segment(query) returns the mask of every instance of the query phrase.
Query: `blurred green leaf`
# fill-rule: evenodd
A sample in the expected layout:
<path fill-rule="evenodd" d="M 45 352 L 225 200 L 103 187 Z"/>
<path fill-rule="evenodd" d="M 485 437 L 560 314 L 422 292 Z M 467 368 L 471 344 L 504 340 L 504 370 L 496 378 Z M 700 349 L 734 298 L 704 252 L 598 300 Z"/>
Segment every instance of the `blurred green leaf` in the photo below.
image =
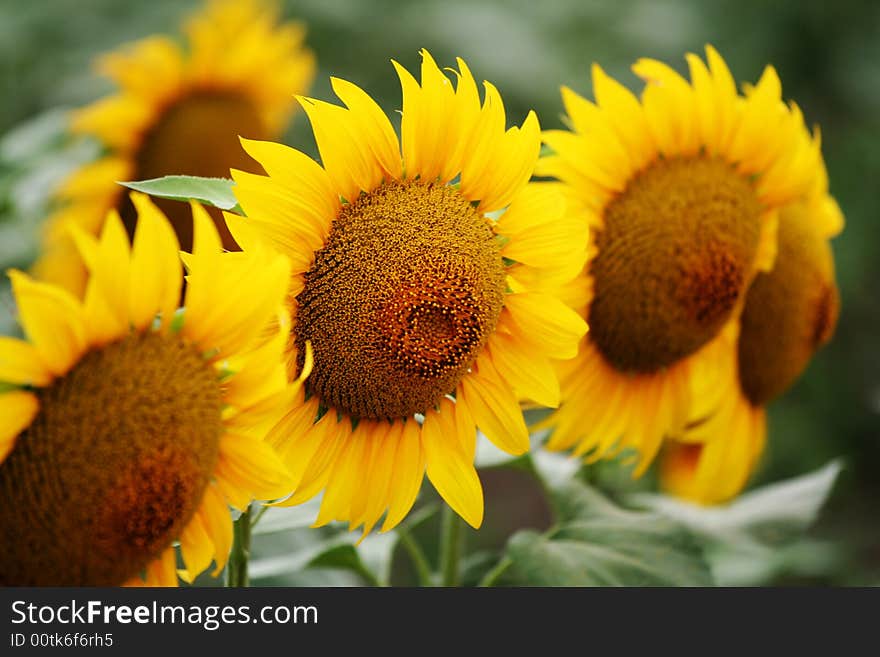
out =
<path fill-rule="evenodd" d="M 308 563 L 308 567 L 327 568 L 349 570 L 361 576 L 370 584 L 376 586 L 381 585 L 377 576 L 363 562 L 355 546 L 351 544 L 342 544 L 329 549 L 317 556 Z"/>
<path fill-rule="evenodd" d="M 52 150 L 56 150 L 66 135 L 69 114 L 69 110 L 65 108 L 56 108 L 38 115 L 31 119 L 21 123 L 0 138 L 0 162 L 15 165 L 32 158 L 37 154 Z"/>
<path fill-rule="evenodd" d="M 314 499 L 299 505 L 291 507 L 268 507 L 251 531 L 255 535 L 268 535 L 298 529 L 310 527 L 314 522 L 320 507 L 320 500 Z"/>
<path fill-rule="evenodd" d="M 829 496 L 842 466 L 841 461 L 835 460 L 820 469 L 806 475 L 759 488 L 743 495 L 728 505 L 719 507 L 703 507 L 662 495 L 652 494 L 641 494 L 630 496 L 629 500 L 638 505 L 653 510 L 680 523 L 699 535 L 724 543 L 747 542 L 770 545 L 778 545 L 796 538 L 815 522 L 821 508 Z"/>
<path fill-rule="evenodd" d="M 254 559 L 251 564 L 251 579 L 264 580 L 309 569 L 332 570 L 343 570 L 355 573 L 372 585 L 387 585 L 389 579 L 392 554 L 397 541 L 397 535 L 393 533 L 370 535 L 358 544 L 359 534 L 345 531 L 342 525 L 333 525 L 324 529 L 327 533 L 323 538 L 319 538 L 321 530 L 311 529 L 320 504 L 320 500 L 312 500 L 301 505 L 292 507 L 270 507 L 253 529 L 254 536 L 287 535 L 301 534 L 306 538 L 301 545 L 282 554 Z"/>
<path fill-rule="evenodd" d="M 509 541 L 506 552 L 510 567 L 501 579 L 503 583 L 534 586 L 711 586 L 714 582 L 699 545 L 688 531 L 678 524 L 658 514 L 625 510 L 619 507 L 596 491 L 578 482 L 568 482 L 554 493 L 562 524 L 544 535 L 530 530 L 517 533 Z"/>
<path fill-rule="evenodd" d="M 759 488 L 722 507 L 702 507 L 661 495 L 649 494 L 634 495 L 627 498 L 634 503 L 653 510 L 687 527 L 703 545 L 715 579 L 722 586 L 747 586 L 764 584 L 783 574 L 812 577 L 831 572 L 844 555 L 839 546 L 823 543 L 805 538 L 802 534 L 815 522 L 822 507 L 829 496 L 842 466 L 836 459 L 818 470 L 803 476 Z"/>
<path fill-rule="evenodd" d="M 229 210 L 241 213 L 240 209 L 232 189 L 234 181 L 223 178 L 211 178 L 191 176 L 174 175 L 149 180 L 130 182 L 119 182 L 124 186 L 153 196 L 181 201 L 193 200 L 225 210 Z"/>

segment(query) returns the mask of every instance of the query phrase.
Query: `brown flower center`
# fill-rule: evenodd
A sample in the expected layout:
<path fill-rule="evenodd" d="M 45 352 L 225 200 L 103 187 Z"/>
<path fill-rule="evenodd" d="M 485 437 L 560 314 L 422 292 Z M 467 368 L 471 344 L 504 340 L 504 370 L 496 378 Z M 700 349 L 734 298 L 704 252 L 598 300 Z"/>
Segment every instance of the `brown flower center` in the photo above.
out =
<path fill-rule="evenodd" d="M 0 585 L 110 586 L 123 584 L 169 547 L 196 512 L 217 460 L 221 430 L 221 391 L 214 371 L 190 346 L 157 334 L 134 335 L 85 355 L 69 373 L 39 392 L 40 410 L 32 425 L 19 436 L 12 452 L 0 466 L 0 493 L 4 502 L 0 507 Z"/>
<path fill-rule="evenodd" d="M 143 180 L 172 175 L 187 175 L 230 178 L 230 167 L 255 172 L 262 172 L 240 146 L 239 136 L 255 139 L 265 139 L 269 137 L 252 102 L 240 95 L 227 92 L 206 90 L 191 93 L 167 107 L 155 125 L 147 132 L 137 153 L 135 179 Z M 169 218 L 184 250 L 190 251 L 192 246 L 192 221 L 188 204 L 166 199 L 153 198 L 157 204 Z M 131 236 L 136 222 L 136 213 L 126 194 L 120 200 L 120 213 Z M 226 248 L 237 248 L 222 219 L 222 214 L 211 207 L 210 212 L 221 232 Z"/>
<path fill-rule="evenodd" d="M 741 387 L 748 400 L 755 405 L 763 405 L 784 392 L 804 370 L 815 351 L 829 340 L 835 328 L 839 310 L 839 298 L 834 278 L 833 258 L 829 242 L 819 235 L 803 206 L 789 206 L 780 213 L 777 260 L 772 271 L 758 275 L 748 293 L 742 317 L 739 344 L 739 363 Z"/>
<path fill-rule="evenodd" d="M 604 212 L 604 228 L 597 236 L 598 254 L 591 264 L 595 295 L 589 313 L 590 335 L 607 361 L 621 372 L 653 373 L 691 354 L 712 339 L 727 320 L 746 286 L 759 242 L 761 207 L 750 182 L 721 160 L 701 157 L 660 160 L 635 176 L 623 192 L 609 203 Z"/>
<path fill-rule="evenodd" d="M 499 245 L 488 223 L 457 191 L 445 185 L 391 182 L 345 206 L 336 219 L 324 247 L 315 254 L 315 262 L 305 278 L 305 287 L 296 300 L 298 305 L 294 338 L 301 355 L 306 340 L 312 341 L 316 363 L 306 386 L 325 404 L 356 418 L 387 419 L 408 417 L 426 411 L 455 389 L 494 329 L 503 304 L 505 276 Z"/>

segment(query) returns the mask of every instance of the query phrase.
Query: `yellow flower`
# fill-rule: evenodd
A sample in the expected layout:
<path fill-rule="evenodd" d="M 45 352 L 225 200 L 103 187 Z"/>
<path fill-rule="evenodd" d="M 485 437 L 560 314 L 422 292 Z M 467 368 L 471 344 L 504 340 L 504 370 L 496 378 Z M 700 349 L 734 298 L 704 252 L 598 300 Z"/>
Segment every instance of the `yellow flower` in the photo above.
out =
<path fill-rule="evenodd" d="M 704 504 L 722 503 L 740 492 L 752 473 L 766 441 L 766 405 L 789 388 L 802 372 L 815 352 L 832 337 L 839 310 L 839 297 L 835 282 L 833 257 L 828 240 L 838 228 L 824 225 L 814 214 L 814 210 L 802 204 L 793 204 L 781 210 L 778 234 L 778 253 L 773 271 L 758 275 L 748 292 L 740 322 L 727 336 L 733 347 L 726 352 L 733 363 L 734 377 L 721 382 L 718 390 L 713 393 L 706 388 L 720 384 L 710 373 L 697 372 L 693 380 L 695 402 L 687 429 L 664 448 L 660 468 L 661 484 L 676 495 Z"/>
<path fill-rule="evenodd" d="M 145 196 L 132 195 L 139 223 L 131 249 L 121 220 L 112 212 L 98 240 L 79 230 L 75 238 L 91 273 L 83 302 L 65 290 L 13 270 L 9 273 L 27 341 L 2 337 L 0 345 L 0 490 L 1 494 L 0 585 L 175 585 L 178 571 L 173 542 L 179 540 L 185 567 L 180 576 L 190 580 L 215 561 L 217 574 L 226 562 L 233 536 L 228 504 L 242 510 L 254 499 L 276 499 L 290 493 L 288 472 L 268 444 L 262 441 L 266 424 L 274 423 L 302 383 L 288 384 L 282 356 L 287 338 L 284 301 L 290 266 L 283 257 L 262 252 L 225 254 L 209 215 L 194 204 L 195 253 L 189 256 L 185 311 L 177 311 L 183 281 L 177 241 L 168 221 Z"/>
<path fill-rule="evenodd" d="M 234 171 L 235 192 L 248 219 L 226 215 L 232 232 L 246 251 L 255 240 L 266 239 L 294 262 L 289 301 L 294 323 L 289 346 L 289 378 L 302 368 L 305 340 L 314 346 L 314 371 L 295 404 L 268 437 L 293 473 L 294 495 L 285 503 L 294 505 L 325 491 L 317 525 L 340 519 L 368 533 L 385 513 L 383 531 L 397 525 L 413 505 L 425 472 L 443 498 L 473 527 L 482 524 L 483 491 L 473 464 L 476 426 L 501 448 L 516 455 L 529 449 L 529 438 L 517 397 L 552 406 L 558 403 L 559 387 L 549 359 L 573 357 L 586 324 L 556 297 L 559 284 L 576 275 L 585 260 L 586 230 L 566 213 L 562 197 L 550 186 L 528 183 L 540 149 L 540 128 L 531 111 L 521 126 L 507 129 L 503 103 L 495 87 L 486 81 L 484 102 L 468 66 L 459 59 L 455 86 L 424 50 L 420 82 L 395 62 L 403 92 L 401 141 L 378 105 L 359 86 L 334 78 L 331 85 L 345 107 L 307 98 L 299 99 L 312 124 L 323 166 L 294 149 L 273 143 L 243 140 L 245 149 L 269 173 L 267 177 Z"/>
<path fill-rule="evenodd" d="M 57 192 L 59 207 L 46 223 L 43 255 L 33 268 L 39 279 L 61 285 L 80 297 L 85 288 L 86 270 L 68 233 L 71 223 L 97 236 L 110 209 L 117 209 L 131 235 L 136 213 L 117 181 L 144 180 L 175 174 L 228 178 L 229 167 L 249 168 L 254 166 L 237 142 L 240 135 L 260 139 L 279 138 L 295 105 L 293 94 L 305 92 L 314 76 L 314 55 L 303 47 L 304 27 L 296 22 L 278 25 L 277 12 L 265 0 L 210 0 L 205 10 L 185 24 L 186 48 L 166 36 L 152 36 L 98 59 L 98 70 L 119 85 L 118 92 L 74 113 L 70 126 L 74 133 L 94 137 L 107 148 L 107 155 L 73 173 Z M 159 199 L 157 203 L 171 221 L 183 249 L 191 250 L 192 224 L 185 204 Z M 218 212 L 211 210 L 226 247 L 234 247 Z"/>
<path fill-rule="evenodd" d="M 707 47 L 707 63 L 689 54 L 690 83 L 660 61 L 640 59 L 632 69 L 647 83 L 639 99 L 595 65 L 593 69 L 595 104 L 563 87 L 562 94 L 572 131 L 547 131 L 543 139 L 556 152 L 541 160 L 535 172 L 559 179 L 571 200 L 579 204 L 593 232 L 593 254 L 581 280 L 567 291 L 591 326 L 577 359 L 561 366 L 563 404 L 547 423 L 555 429 L 547 445 L 597 459 L 633 448 L 640 461 L 634 473 L 640 475 L 651 463 L 665 435 L 681 433 L 692 412 L 691 381 L 695 367 L 709 372 L 715 381 L 733 380 L 732 360 L 724 354 L 732 348 L 723 338 L 726 326 L 737 320 L 746 291 L 757 272 L 773 267 L 779 209 L 795 201 L 811 205 L 811 219 L 831 231 L 841 222 L 840 210 L 829 196 L 818 134 L 810 136 L 797 105 L 782 103 L 780 82 L 773 67 L 766 68 L 758 83 L 739 94 L 726 64 L 713 48 Z"/>

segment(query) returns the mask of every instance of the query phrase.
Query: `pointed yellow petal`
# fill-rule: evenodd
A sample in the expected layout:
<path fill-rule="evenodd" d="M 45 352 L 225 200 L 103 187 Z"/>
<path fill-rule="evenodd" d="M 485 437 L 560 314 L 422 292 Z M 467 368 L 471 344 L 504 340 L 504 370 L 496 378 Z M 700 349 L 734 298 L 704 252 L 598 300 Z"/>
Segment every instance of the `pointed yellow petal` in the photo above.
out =
<path fill-rule="evenodd" d="M 484 357 L 479 357 L 472 372 L 463 378 L 459 385 L 458 391 L 481 431 L 498 447 L 514 455 L 525 453 L 530 448 L 529 436 L 518 401 L 510 387 L 501 380 L 491 363 Z"/>
<path fill-rule="evenodd" d="M 337 422 L 336 415 L 332 410 L 322 417 L 312 430 L 318 432 L 320 442 L 313 454 L 293 495 L 282 503 L 282 505 L 293 505 L 301 503 L 309 499 L 325 488 L 336 464 L 352 433 L 351 424 L 349 418 L 343 418 L 342 422 Z"/>
<path fill-rule="evenodd" d="M 480 527 L 483 517 L 483 497 L 482 488 L 472 461 L 466 460 L 464 454 L 460 448 L 460 442 L 455 434 L 454 402 L 445 398 L 441 403 L 439 412 L 433 409 L 426 413 L 422 431 L 422 442 L 425 452 L 427 476 L 445 501 L 476 530 Z"/>
<path fill-rule="evenodd" d="M 217 350 L 222 355 L 232 354 L 250 345 L 267 326 L 283 303 L 290 279 L 290 262 L 280 254 L 259 250 L 246 253 L 194 255 L 185 259 L 189 272 L 183 335 L 197 344 L 205 351 Z"/>
<path fill-rule="evenodd" d="M 188 574 L 192 579 L 205 570 L 213 560 L 214 546 L 204 526 L 202 519 L 199 514 L 195 514 L 182 532 L 180 538 L 181 550 Z"/>
<path fill-rule="evenodd" d="M 227 433 L 220 440 L 220 453 L 215 475 L 230 482 L 246 493 L 251 499 L 268 500 L 283 498 L 291 492 L 290 475 L 272 448 L 263 441 L 244 436 Z"/>
<path fill-rule="evenodd" d="M 331 76 L 331 85 L 334 91 L 357 119 L 359 124 L 366 133 L 365 140 L 385 173 L 392 178 L 399 179 L 402 174 L 402 166 L 399 142 L 392 126 L 386 115 L 375 101 L 364 91 L 359 87 L 347 81 Z"/>
<path fill-rule="evenodd" d="M 560 395 L 560 387 L 555 371 L 547 358 L 533 355 L 528 344 L 515 335 L 497 332 L 491 337 L 487 347 L 490 358 L 502 379 L 510 384 L 517 394 L 544 406 L 554 408 L 559 405 Z"/>
<path fill-rule="evenodd" d="M 564 359 L 572 358 L 576 355 L 578 342 L 587 332 L 586 322 L 574 311 L 557 299 L 542 294 L 530 293 L 508 294 L 505 298 L 505 311 L 509 312 L 512 320 L 520 330 L 520 337 L 532 344 L 543 353 L 553 358 Z"/>
<path fill-rule="evenodd" d="M 300 104 L 309 118 L 324 168 L 332 181 L 338 194 L 352 202 L 356 199 L 361 191 L 372 191 L 382 179 L 383 171 L 368 143 L 366 143 L 360 127 L 349 110 L 317 99 L 299 97 Z"/>
<path fill-rule="evenodd" d="M 351 511 L 354 500 L 354 494 L 362 478 L 366 476 L 365 465 L 364 461 L 369 443 L 366 439 L 364 429 L 359 422 L 358 427 L 347 437 L 337 458 L 331 468 L 329 480 L 325 489 L 319 514 L 313 526 L 317 527 L 322 526 L 333 520 L 350 520 L 352 515 Z"/>
<path fill-rule="evenodd" d="M 209 484 L 205 489 L 201 506 L 197 512 L 214 547 L 214 559 L 216 565 L 212 575 L 217 576 L 224 568 L 231 549 L 233 535 L 231 517 L 227 504 L 214 484 Z"/>
<path fill-rule="evenodd" d="M 191 206 L 193 221 L 193 229 L 194 233 L 192 253 L 197 256 L 208 255 L 213 255 L 222 252 L 222 243 L 214 222 L 202 205 L 197 203 L 192 203 Z"/>
<path fill-rule="evenodd" d="M 391 493 L 391 489 L 394 485 L 393 476 L 396 451 L 404 429 L 404 424 L 401 420 L 390 423 L 376 423 L 371 432 L 373 451 L 368 475 L 364 480 L 364 485 L 358 495 L 364 501 L 362 514 L 351 520 L 356 526 L 363 522 L 365 535 L 369 533 L 388 507 Z"/>
<path fill-rule="evenodd" d="M 171 320 L 180 300 L 180 292 L 183 274 L 179 256 L 179 245 L 173 229 L 163 214 L 146 195 L 132 193 L 131 198 L 137 210 L 138 218 L 132 249 L 130 277 L 129 312 L 131 323 L 135 328 L 142 329 L 150 325 L 158 312 L 163 324 L 167 325 Z"/>
<path fill-rule="evenodd" d="M 147 574 L 146 583 L 148 586 L 161 587 L 175 587 L 178 585 L 176 564 L 176 551 L 172 546 L 163 551 L 161 555 L 148 564 L 146 568 Z"/>
<path fill-rule="evenodd" d="M 245 151 L 261 164 L 269 176 L 281 186 L 289 190 L 291 195 L 300 199 L 305 206 L 313 208 L 320 216 L 335 217 L 340 207 L 339 196 L 325 170 L 310 157 L 288 146 L 272 142 L 241 139 L 242 145 Z M 243 204 L 244 209 L 250 217 L 253 213 L 249 208 Z M 239 190 L 238 183 L 233 189 L 236 194 Z"/>
<path fill-rule="evenodd" d="M 62 289 L 46 284 L 34 281 L 24 273 L 10 269 L 9 275 L 19 311 L 19 318 L 23 329 L 49 371 L 56 375 L 64 375 L 86 349 L 86 338 L 81 306 L 76 301 L 74 297 Z"/>
<path fill-rule="evenodd" d="M 52 375 L 43 362 L 37 350 L 30 344 L 22 340 L 4 336 L 0 336 L 0 381 L 20 385 L 45 386 L 51 381 Z"/>
<path fill-rule="evenodd" d="M 390 490 L 389 508 L 381 530 L 383 532 L 388 531 L 400 523 L 412 507 L 418 495 L 425 472 L 425 455 L 421 444 L 420 427 L 412 418 L 406 421 L 396 449 L 394 461 L 394 472 Z"/>

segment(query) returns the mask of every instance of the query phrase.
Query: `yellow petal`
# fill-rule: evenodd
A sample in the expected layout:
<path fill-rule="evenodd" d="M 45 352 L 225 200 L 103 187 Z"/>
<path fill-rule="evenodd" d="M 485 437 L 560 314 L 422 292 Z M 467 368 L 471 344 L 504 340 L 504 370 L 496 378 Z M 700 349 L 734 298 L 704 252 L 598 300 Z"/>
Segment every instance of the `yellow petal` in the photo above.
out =
<path fill-rule="evenodd" d="M 30 344 L 22 340 L 4 336 L 0 336 L 0 381 L 19 385 L 46 386 L 52 379 L 52 375 L 43 362 L 37 350 Z"/>
<path fill-rule="evenodd" d="M 364 91 L 359 87 L 347 81 L 331 76 L 331 85 L 335 93 L 357 119 L 365 134 L 365 139 L 378 162 L 387 176 L 398 180 L 402 174 L 402 166 L 399 142 L 392 126 L 386 115 L 375 101 Z"/>
<path fill-rule="evenodd" d="M 278 181 L 279 185 L 289 190 L 290 194 L 302 200 L 304 206 L 313 208 L 320 216 L 335 217 L 340 207 L 339 196 L 325 170 L 310 157 L 288 146 L 271 142 L 242 139 L 241 143 L 245 151 L 261 164 L 271 179 Z M 245 210 L 250 217 L 254 213 L 243 204 Z M 238 183 L 233 189 L 237 196 L 239 189 Z"/>
<path fill-rule="evenodd" d="M 266 327 L 284 301 L 290 277 L 290 262 L 280 254 L 258 250 L 245 253 L 233 253 L 222 255 L 216 253 L 194 254 L 184 259 L 189 272 L 183 335 L 197 344 L 205 351 L 217 350 L 222 355 L 229 355 L 249 346 Z M 194 207 L 194 217 L 201 215 Z"/>
<path fill-rule="evenodd" d="M 272 448 L 266 443 L 260 440 L 226 432 L 221 439 L 219 459 L 215 471 L 215 476 L 219 479 L 223 479 L 247 494 L 250 499 L 271 500 L 282 498 L 291 493 L 290 475 Z"/>
<path fill-rule="evenodd" d="M 431 410 L 426 413 L 422 431 L 422 442 L 425 452 L 427 476 L 444 500 L 469 524 L 476 529 L 480 527 L 483 517 L 483 494 L 481 485 L 472 461 L 466 460 L 464 454 L 460 448 L 460 442 L 455 434 L 454 402 L 445 398 L 441 403 L 439 411 Z"/>
<path fill-rule="evenodd" d="M 361 191 L 372 191 L 383 178 L 383 170 L 361 132 L 357 121 L 349 110 L 317 99 L 297 97 L 310 121 L 324 168 L 332 181 L 338 194 L 351 202 L 355 201 Z"/>
<path fill-rule="evenodd" d="M 572 358 L 576 355 L 578 342 L 586 334 L 587 326 L 584 320 L 573 310 L 557 299 L 542 294 L 530 293 L 508 294 L 505 298 L 505 311 L 510 313 L 510 317 L 520 330 L 520 336 L 548 356 L 560 359 Z"/>
<path fill-rule="evenodd" d="M 39 411 L 39 403 L 37 398 L 34 394 L 23 391 L 15 390 L 0 394 L 0 418 L 2 418 L 2 425 L 0 425 L 0 464 L 4 460 L 15 445 L 16 440 L 23 430 L 29 426 Z"/>
<path fill-rule="evenodd" d="M 350 520 L 352 516 L 352 508 L 354 501 L 354 495 L 362 479 L 366 476 L 365 459 L 368 455 L 369 442 L 366 438 L 364 427 L 360 424 L 346 439 L 338 456 L 332 466 L 329 479 L 324 493 L 319 513 L 313 527 L 322 526 L 334 520 Z"/>
<path fill-rule="evenodd" d="M 176 563 L 176 552 L 173 547 L 169 547 L 162 552 L 160 556 L 148 564 L 146 568 L 146 585 L 154 587 L 175 587 L 178 585 Z"/>
<path fill-rule="evenodd" d="M 173 229 L 163 214 L 146 195 L 131 193 L 131 199 L 135 206 L 138 216 L 131 257 L 129 305 L 129 317 L 134 328 L 143 329 L 151 324 L 157 313 L 161 314 L 161 322 L 166 325 L 170 323 L 179 303 L 183 272 L 178 253 L 179 245 Z"/>
<path fill-rule="evenodd" d="M 559 405 L 560 395 L 560 387 L 555 371 L 547 358 L 533 355 L 528 344 L 515 335 L 497 332 L 491 337 L 487 347 L 490 359 L 495 366 L 503 381 L 507 381 L 517 394 L 544 406 L 554 408 Z"/>
<path fill-rule="evenodd" d="M 233 533 L 230 512 L 226 503 L 221 494 L 213 484 L 209 484 L 205 489 L 201 506 L 197 512 L 214 547 L 214 558 L 216 566 L 213 575 L 217 576 L 224 568 L 232 546 Z"/>
<path fill-rule="evenodd" d="M 351 424 L 349 418 L 344 418 L 338 423 L 334 412 L 330 411 L 322 417 L 312 430 L 317 432 L 320 441 L 313 454 L 293 495 L 280 504 L 287 506 L 299 504 L 309 499 L 326 487 L 335 466 L 352 433 Z"/>
<path fill-rule="evenodd" d="M 420 427 L 413 419 L 408 419 L 405 423 L 395 450 L 393 479 L 390 489 L 390 495 L 388 511 L 382 527 L 382 532 L 388 531 L 400 523 L 412 507 L 419 492 L 425 471 L 425 457 L 421 442 Z"/>
<path fill-rule="evenodd" d="M 484 356 L 477 360 L 472 372 L 463 378 L 459 385 L 458 392 L 482 432 L 497 446 L 511 454 L 518 455 L 529 451 L 529 436 L 518 401 L 510 387 L 501 380 L 491 363 Z"/>
<path fill-rule="evenodd" d="M 213 560 L 214 546 L 206 530 L 200 515 L 195 514 L 182 532 L 180 538 L 181 549 L 188 576 L 192 579 L 205 570 Z"/>
<path fill-rule="evenodd" d="M 116 321 L 120 332 L 127 330 L 129 323 L 130 271 L 130 249 L 128 235 L 118 213 L 114 210 L 107 215 L 99 241 L 95 261 L 89 265 L 91 272 L 90 285 L 94 284 L 103 296 L 109 310 Z"/>
<path fill-rule="evenodd" d="M 86 337 L 81 308 L 73 296 L 61 289 L 47 284 L 36 282 L 20 271 L 10 270 L 9 275 L 19 311 L 19 319 L 26 334 L 50 372 L 55 375 L 64 375 L 86 349 Z"/>
<path fill-rule="evenodd" d="M 375 422 L 367 435 L 372 445 L 369 469 L 367 475 L 363 480 L 363 484 L 356 497 L 357 506 L 352 509 L 352 524 L 356 527 L 364 523 L 364 535 L 368 535 L 388 506 L 391 488 L 394 484 L 393 477 L 396 450 L 404 429 L 404 424 L 401 420 L 390 423 L 382 422 Z"/>

